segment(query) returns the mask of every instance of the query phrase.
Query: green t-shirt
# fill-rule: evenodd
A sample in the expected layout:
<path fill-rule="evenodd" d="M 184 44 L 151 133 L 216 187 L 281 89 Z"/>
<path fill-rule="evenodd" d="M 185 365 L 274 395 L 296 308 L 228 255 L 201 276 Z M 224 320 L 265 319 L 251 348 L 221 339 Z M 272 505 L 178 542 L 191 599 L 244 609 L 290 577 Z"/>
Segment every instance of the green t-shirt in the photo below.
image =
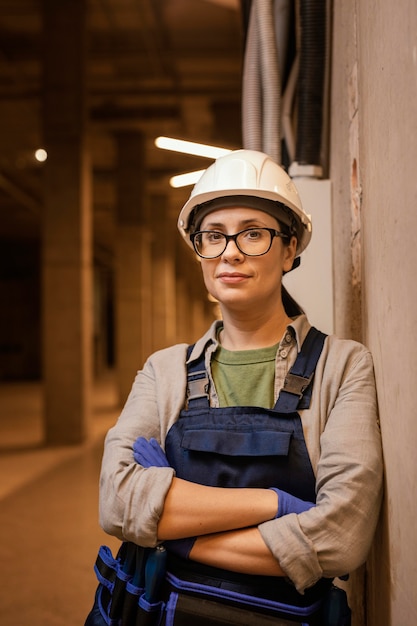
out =
<path fill-rule="evenodd" d="M 266 408 L 272 408 L 274 404 L 275 359 L 279 344 L 269 347 L 260 349 L 240 351 L 229 351 L 219 345 L 212 358 L 211 366 L 213 378 L 219 401 L 220 406 L 260 406 Z"/>

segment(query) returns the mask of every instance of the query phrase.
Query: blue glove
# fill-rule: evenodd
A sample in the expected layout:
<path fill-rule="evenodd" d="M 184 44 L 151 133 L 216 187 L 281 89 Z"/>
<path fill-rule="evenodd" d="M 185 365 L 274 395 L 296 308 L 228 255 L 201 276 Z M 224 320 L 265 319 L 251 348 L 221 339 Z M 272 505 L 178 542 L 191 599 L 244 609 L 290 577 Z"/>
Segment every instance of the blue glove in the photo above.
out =
<path fill-rule="evenodd" d="M 164 452 L 155 438 L 151 438 L 149 441 L 143 437 L 138 437 L 133 445 L 133 455 L 136 462 L 146 468 L 153 467 L 170 467 L 168 461 Z"/>
<path fill-rule="evenodd" d="M 315 504 L 307 501 L 302 500 L 284 491 L 277 488 L 271 487 L 270 489 L 276 492 L 278 496 L 278 510 L 275 519 L 286 515 L 290 513 L 294 513 L 299 514 L 308 510 L 316 506 Z"/>
<path fill-rule="evenodd" d="M 188 559 L 192 548 L 196 540 L 196 537 L 189 537 L 191 538 L 186 538 L 174 540 L 168 540 L 164 542 L 164 545 L 168 551 L 184 559 Z"/>

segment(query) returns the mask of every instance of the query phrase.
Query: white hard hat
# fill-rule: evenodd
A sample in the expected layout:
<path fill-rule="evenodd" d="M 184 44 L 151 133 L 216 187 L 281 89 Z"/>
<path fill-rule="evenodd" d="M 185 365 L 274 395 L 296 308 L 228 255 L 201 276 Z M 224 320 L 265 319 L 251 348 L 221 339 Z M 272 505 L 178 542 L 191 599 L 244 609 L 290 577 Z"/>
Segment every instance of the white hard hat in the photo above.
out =
<path fill-rule="evenodd" d="M 291 226 L 291 232 L 297 236 L 297 256 L 306 248 L 311 238 L 312 226 L 310 217 L 304 212 L 298 192 L 292 180 L 285 171 L 267 155 L 261 152 L 241 149 L 220 157 L 204 172 L 192 191 L 190 197 L 181 210 L 178 220 L 178 227 L 188 246 L 193 247 L 189 235 L 196 229 L 196 222 L 201 223 L 202 216 L 223 206 L 249 206 L 263 210 Z"/>

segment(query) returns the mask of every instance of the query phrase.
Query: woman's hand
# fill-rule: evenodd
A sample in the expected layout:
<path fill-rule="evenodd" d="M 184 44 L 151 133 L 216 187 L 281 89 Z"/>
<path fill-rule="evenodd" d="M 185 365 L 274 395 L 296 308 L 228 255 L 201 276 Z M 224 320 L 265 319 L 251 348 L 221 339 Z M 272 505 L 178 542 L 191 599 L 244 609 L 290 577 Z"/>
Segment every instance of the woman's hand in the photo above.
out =
<path fill-rule="evenodd" d="M 154 437 L 148 440 L 144 437 L 138 437 L 133 444 L 133 454 L 135 462 L 146 468 L 153 467 L 170 467 L 169 463 L 165 454 L 160 445 Z"/>

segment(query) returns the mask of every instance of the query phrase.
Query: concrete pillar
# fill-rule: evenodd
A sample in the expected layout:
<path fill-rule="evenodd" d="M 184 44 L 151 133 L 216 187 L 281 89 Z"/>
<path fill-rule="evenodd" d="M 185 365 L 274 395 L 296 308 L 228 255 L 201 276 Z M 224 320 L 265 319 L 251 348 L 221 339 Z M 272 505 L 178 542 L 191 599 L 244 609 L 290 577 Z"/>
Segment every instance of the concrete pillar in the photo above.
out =
<path fill-rule="evenodd" d="M 177 232 L 175 218 L 170 215 L 166 194 L 154 194 L 151 199 L 151 219 L 153 235 L 152 258 L 152 316 L 153 350 L 157 350 L 168 346 L 177 343 L 176 320 L 176 282 L 175 253 Z"/>
<path fill-rule="evenodd" d="M 200 266 L 198 261 L 191 251 L 187 249 L 183 242 L 179 241 L 177 245 L 177 310 L 178 314 L 177 325 L 177 330 L 179 337 L 178 341 L 193 342 L 201 336 L 208 328 L 217 315 L 216 305 L 210 302 L 204 283 Z"/>
<path fill-rule="evenodd" d="M 91 274 L 92 258 L 90 169 L 86 130 L 85 66 L 86 62 L 86 4 L 84 0 L 43 0 L 43 8 L 45 53 L 44 58 L 43 126 L 45 147 L 49 157 L 45 165 L 43 228 L 43 367 L 45 406 L 45 436 L 47 444 L 78 444 L 87 436 L 90 399 L 92 338 L 92 295 Z"/>
<path fill-rule="evenodd" d="M 176 284 L 177 316 L 176 325 L 178 342 L 189 342 L 193 340 L 191 321 L 192 321 L 192 308 L 190 305 L 190 289 L 189 282 L 191 278 L 191 273 L 189 269 L 194 262 L 193 256 L 190 250 L 187 249 L 184 243 L 178 235 L 176 243 Z"/>
<path fill-rule="evenodd" d="M 150 231 L 148 227 L 145 152 L 145 141 L 143 135 L 138 132 L 119 133 L 117 137 L 118 153 L 116 235 L 115 250 L 115 309 L 116 331 L 116 364 L 118 391 L 120 404 L 124 404 L 133 382 L 137 370 L 141 368 L 144 361 L 151 351 L 150 331 L 149 326 L 151 322 L 150 296 L 151 278 L 151 246 Z"/>
<path fill-rule="evenodd" d="M 177 325 L 176 323 L 177 340 L 179 343 L 183 342 L 187 342 L 192 339 L 191 332 L 191 319 L 187 283 L 185 277 L 179 272 L 177 272 L 176 290 L 177 308 Z"/>

